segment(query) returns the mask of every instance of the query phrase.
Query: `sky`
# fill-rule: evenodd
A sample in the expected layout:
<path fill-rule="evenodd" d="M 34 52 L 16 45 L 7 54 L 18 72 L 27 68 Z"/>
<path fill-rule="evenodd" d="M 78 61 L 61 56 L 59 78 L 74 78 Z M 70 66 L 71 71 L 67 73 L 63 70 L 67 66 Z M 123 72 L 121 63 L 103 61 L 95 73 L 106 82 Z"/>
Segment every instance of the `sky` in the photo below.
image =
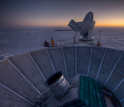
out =
<path fill-rule="evenodd" d="M 67 26 L 70 20 L 73 19 L 77 22 L 83 21 L 84 18 L 86 14 L 90 11 L 92 11 L 94 15 L 94 19 L 96 23 L 95 26 L 124 26 L 124 0 L 0 0 L 0 27 L 28 27 L 34 26 L 38 27 L 43 26 L 43 27 L 48 26 Z"/>

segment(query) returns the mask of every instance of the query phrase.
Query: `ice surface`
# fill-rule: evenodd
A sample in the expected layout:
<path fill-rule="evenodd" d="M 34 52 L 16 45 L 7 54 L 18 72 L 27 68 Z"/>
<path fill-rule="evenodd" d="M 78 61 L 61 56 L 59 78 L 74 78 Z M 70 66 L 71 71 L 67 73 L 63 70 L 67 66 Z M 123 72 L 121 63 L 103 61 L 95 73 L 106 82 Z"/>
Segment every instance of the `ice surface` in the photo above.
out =
<path fill-rule="evenodd" d="M 56 28 L 48 29 L 49 28 L 45 28 L 43 29 L 28 30 L 14 31 L 1 31 L 0 34 L 0 60 L 5 59 L 9 57 L 21 54 L 26 53 L 30 51 L 34 51 L 36 50 L 45 48 L 43 44 L 44 44 L 45 37 L 48 43 L 49 42 L 50 44 L 51 38 L 52 36 L 55 44 L 58 42 L 63 41 L 64 41 L 64 44 L 61 45 L 68 45 L 69 43 L 73 43 L 73 37 L 75 36 L 75 32 L 74 31 L 53 31 L 57 29 Z M 101 30 L 101 42 L 104 48 L 105 47 L 112 48 L 122 50 L 124 50 L 124 28 L 95 28 L 93 34 L 95 38 L 94 43 L 95 44 L 97 43 L 99 34 L 99 30 Z M 79 32 L 78 34 L 78 38 L 80 36 Z M 62 30 L 64 29 L 62 27 L 62 29 L 60 28 Z"/>

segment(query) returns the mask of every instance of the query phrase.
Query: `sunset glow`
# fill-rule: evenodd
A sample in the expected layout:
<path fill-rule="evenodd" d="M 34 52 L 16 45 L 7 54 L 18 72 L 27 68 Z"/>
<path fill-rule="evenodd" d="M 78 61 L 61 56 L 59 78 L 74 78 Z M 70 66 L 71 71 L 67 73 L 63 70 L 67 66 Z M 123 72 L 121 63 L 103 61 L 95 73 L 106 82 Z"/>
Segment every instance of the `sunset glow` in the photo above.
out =
<path fill-rule="evenodd" d="M 104 26 L 109 27 L 124 27 L 124 22 L 120 23 L 122 22 L 109 22 L 105 21 L 107 22 L 96 22 L 95 26 L 103 26 L 106 27 Z"/>
<path fill-rule="evenodd" d="M 94 14 L 94 19 L 96 23 L 95 26 L 110 26 L 114 27 L 118 26 L 123 27 L 124 25 L 124 16 L 123 12 L 124 8 L 124 1 L 120 0 L 108 1 L 107 0 L 101 1 L 102 0 L 88 1 L 76 0 L 58 1 L 54 0 L 50 1 L 47 0 L 43 1 L 42 0 L 36 1 L 35 0 L 29 1 L 25 1 L 21 0 L 23 1 L 12 1 L 14 2 L 1 1 L 0 6 L 2 8 L 1 10 L 1 14 L 2 18 L 0 18 L 0 23 L 1 21 L 0 27 L 4 27 L 29 26 L 67 26 L 70 20 L 73 19 L 77 22 L 83 21 L 84 18 L 86 14 L 90 11 L 92 11 Z"/>

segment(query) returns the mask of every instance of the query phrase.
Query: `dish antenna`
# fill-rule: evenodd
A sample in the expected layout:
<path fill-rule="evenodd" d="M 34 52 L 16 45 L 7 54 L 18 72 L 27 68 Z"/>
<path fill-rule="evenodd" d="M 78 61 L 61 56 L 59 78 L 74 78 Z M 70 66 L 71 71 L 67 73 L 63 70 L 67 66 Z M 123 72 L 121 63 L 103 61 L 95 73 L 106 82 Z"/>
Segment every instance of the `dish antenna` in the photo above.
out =
<path fill-rule="evenodd" d="M 78 40 L 84 41 L 82 40 L 86 41 L 90 41 L 93 40 L 92 35 L 92 33 L 94 29 L 95 21 L 93 19 L 93 14 L 91 11 L 87 13 L 83 21 L 81 22 L 76 22 L 72 19 L 69 23 L 68 26 L 72 28 L 72 30 L 74 30 L 76 32 L 80 32 L 80 33 L 82 37 Z"/>

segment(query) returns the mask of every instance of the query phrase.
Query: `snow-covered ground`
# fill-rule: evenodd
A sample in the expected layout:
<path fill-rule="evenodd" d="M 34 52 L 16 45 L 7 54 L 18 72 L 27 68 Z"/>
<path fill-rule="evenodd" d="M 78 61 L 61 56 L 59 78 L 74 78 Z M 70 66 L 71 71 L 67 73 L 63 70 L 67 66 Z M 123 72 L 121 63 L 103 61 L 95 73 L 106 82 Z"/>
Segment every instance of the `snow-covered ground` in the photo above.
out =
<path fill-rule="evenodd" d="M 51 38 L 52 36 L 56 44 L 56 41 L 60 40 L 64 41 L 64 44 L 71 43 L 73 42 L 73 38 L 75 34 L 75 32 L 73 31 L 55 31 L 53 30 L 57 28 L 54 28 L 50 29 L 46 28 L 42 29 L 29 30 L 13 31 L 6 31 L 0 32 L 0 60 L 5 59 L 9 57 L 21 54 L 26 53 L 30 51 L 32 51 L 45 48 L 43 44 L 44 44 L 45 37 L 50 44 Z M 124 50 L 124 28 L 95 28 L 93 34 L 95 38 L 94 44 L 96 44 L 98 40 L 99 32 L 99 30 L 102 30 L 101 35 L 101 42 L 104 48 L 105 47 L 112 48 L 122 50 Z M 78 33 L 78 37 L 80 36 Z M 61 29 L 60 27 L 59 29 Z"/>

